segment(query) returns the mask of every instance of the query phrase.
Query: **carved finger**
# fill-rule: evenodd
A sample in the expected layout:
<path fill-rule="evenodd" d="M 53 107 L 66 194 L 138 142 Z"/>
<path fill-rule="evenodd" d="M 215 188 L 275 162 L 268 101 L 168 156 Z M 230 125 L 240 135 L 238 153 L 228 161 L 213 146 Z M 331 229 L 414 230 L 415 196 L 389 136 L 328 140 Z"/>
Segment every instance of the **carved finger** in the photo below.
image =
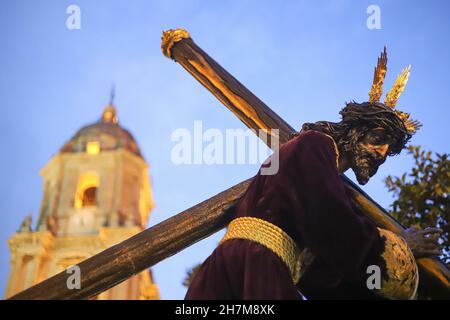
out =
<path fill-rule="evenodd" d="M 426 243 L 425 245 L 424 243 L 424 248 L 426 248 L 426 250 L 440 250 L 440 246 L 438 244 L 434 243 Z"/>
<path fill-rule="evenodd" d="M 429 242 L 437 242 L 440 236 L 439 234 L 432 234 L 434 235 L 424 236 L 424 241 Z"/>
<path fill-rule="evenodd" d="M 434 228 L 426 228 L 426 229 L 419 231 L 419 233 L 424 235 L 433 234 L 440 234 L 444 231 L 442 229 Z"/>

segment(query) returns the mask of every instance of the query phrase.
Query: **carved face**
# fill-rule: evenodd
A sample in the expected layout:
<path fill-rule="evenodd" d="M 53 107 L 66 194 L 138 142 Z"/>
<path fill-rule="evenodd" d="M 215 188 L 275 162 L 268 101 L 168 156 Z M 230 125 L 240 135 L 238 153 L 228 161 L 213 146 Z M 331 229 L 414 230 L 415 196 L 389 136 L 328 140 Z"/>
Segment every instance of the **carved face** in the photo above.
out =
<path fill-rule="evenodd" d="M 377 171 L 380 165 L 384 163 L 387 157 L 391 151 L 389 147 L 395 144 L 394 138 L 389 135 L 383 128 L 376 128 L 369 131 L 358 139 L 356 144 L 352 147 L 354 151 L 351 163 L 351 167 L 354 172 L 359 183 L 362 185 L 366 184 L 369 180 Z"/>

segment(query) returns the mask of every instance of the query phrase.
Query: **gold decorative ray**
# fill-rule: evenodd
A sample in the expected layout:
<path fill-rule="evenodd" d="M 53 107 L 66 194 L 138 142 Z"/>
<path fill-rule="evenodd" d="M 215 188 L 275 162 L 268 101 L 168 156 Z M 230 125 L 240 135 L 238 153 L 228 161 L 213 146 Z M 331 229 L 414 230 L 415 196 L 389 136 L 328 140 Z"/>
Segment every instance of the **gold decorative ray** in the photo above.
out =
<path fill-rule="evenodd" d="M 397 110 L 395 110 L 396 115 L 402 120 L 406 129 L 409 134 L 413 134 L 419 130 L 422 125 L 419 121 L 410 119 L 410 114 Z"/>
<path fill-rule="evenodd" d="M 411 64 L 407 68 L 403 69 L 401 73 L 397 78 L 392 88 L 388 93 L 385 100 L 384 104 L 392 109 L 394 109 L 398 99 L 400 95 L 401 95 L 405 88 L 408 80 L 411 68 Z"/>
<path fill-rule="evenodd" d="M 387 70 L 387 55 L 386 46 L 385 46 L 383 51 L 378 59 L 377 66 L 375 67 L 374 74 L 373 82 L 371 90 L 369 94 L 370 99 L 370 103 L 379 102 L 380 99 L 383 91 L 383 85 L 385 77 Z"/>
<path fill-rule="evenodd" d="M 405 126 L 409 134 L 413 134 L 417 131 L 422 127 L 422 125 L 419 121 L 415 120 L 411 120 L 409 119 L 405 121 Z"/>

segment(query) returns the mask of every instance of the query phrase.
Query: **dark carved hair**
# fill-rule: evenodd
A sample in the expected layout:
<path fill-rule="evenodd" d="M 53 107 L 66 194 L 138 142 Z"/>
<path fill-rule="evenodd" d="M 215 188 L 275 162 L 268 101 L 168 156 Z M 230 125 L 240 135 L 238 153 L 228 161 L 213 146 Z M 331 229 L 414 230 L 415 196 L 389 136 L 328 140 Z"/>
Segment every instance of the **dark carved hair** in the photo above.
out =
<path fill-rule="evenodd" d="M 321 121 L 314 123 L 305 123 L 302 127 L 302 131 L 315 130 L 332 136 L 343 152 L 349 151 L 352 145 L 357 142 L 359 138 L 372 129 L 380 127 L 386 130 L 387 134 L 391 136 L 395 142 L 391 147 L 389 155 L 399 154 L 411 137 L 411 134 L 408 133 L 401 119 L 388 107 L 381 103 L 372 103 L 368 102 L 360 103 L 352 102 L 347 103 L 340 113 L 343 116 L 341 122 L 336 123 L 325 121 Z"/>

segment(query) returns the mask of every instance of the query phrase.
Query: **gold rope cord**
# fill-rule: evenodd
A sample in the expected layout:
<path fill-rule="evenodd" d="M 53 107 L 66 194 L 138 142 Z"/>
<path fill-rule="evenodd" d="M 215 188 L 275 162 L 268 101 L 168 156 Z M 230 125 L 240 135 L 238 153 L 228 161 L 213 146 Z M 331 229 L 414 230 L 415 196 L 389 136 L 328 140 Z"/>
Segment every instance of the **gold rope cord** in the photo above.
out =
<path fill-rule="evenodd" d="M 327 134 L 323 134 L 332 140 L 334 149 L 336 154 L 336 165 L 339 170 L 339 159 L 340 155 L 338 147 L 334 139 L 334 138 Z"/>
<path fill-rule="evenodd" d="M 242 217 L 233 220 L 229 225 L 227 231 L 220 244 L 231 239 L 244 239 L 254 241 L 264 246 L 269 249 L 281 258 L 281 259 L 288 267 L 291 273 L 292 279 L 295 285 L 299 281 L 301 265 L 300 253 L 293 239 L 279 227 L 264 220 L 252 217 Z"/>

